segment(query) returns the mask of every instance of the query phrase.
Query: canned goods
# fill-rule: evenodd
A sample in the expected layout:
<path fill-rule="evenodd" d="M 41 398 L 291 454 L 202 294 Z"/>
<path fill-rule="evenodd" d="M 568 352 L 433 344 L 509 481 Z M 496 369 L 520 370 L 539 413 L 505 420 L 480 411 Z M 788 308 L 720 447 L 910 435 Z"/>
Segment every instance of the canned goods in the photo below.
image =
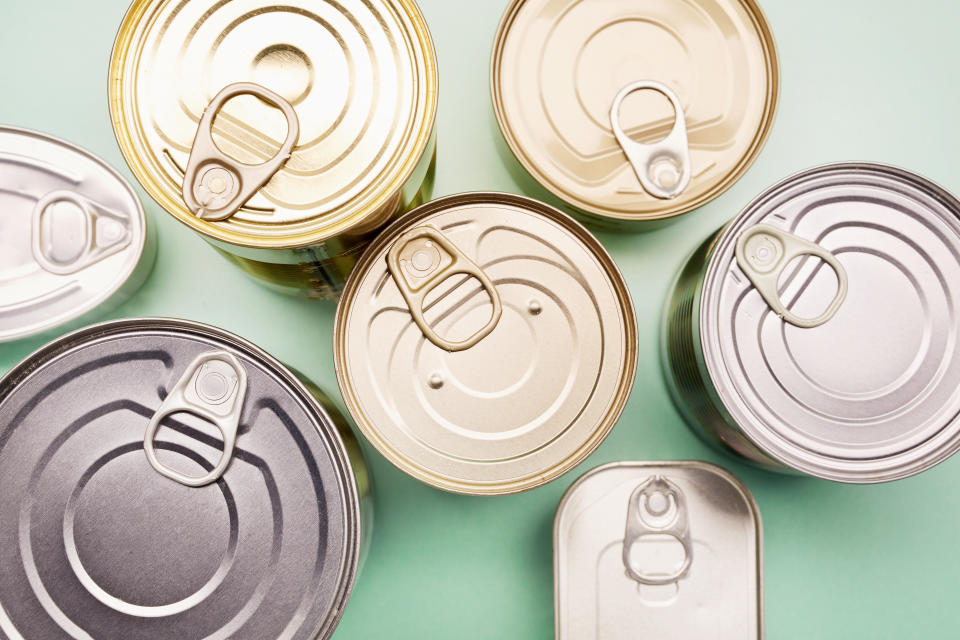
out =
<path fill-rule="evenodd" d="M 361 500 L 367 493 L 365 470 L 354 446 L 337 434 L 338 419 L 283 366 L 251 344 L 215 328 L 178 320 L 124 320 L 90 327 L 53 342 L 32 355 L 0 381 L 0 484 L 5 488 L 0 515 L 0 632 L 10 638 L 328 638 L 339 620 L 353 585 L 361 550 Z"/>
<path fill-rule="evenodd" d="M 3 176 L 0 201 L 4 214 L 0 218 L 0 342 L 33 336 L 67 324 L 79 324 L 122 303 L 144 282 L 154 263 L 156 244 L 152 233 L 147 233 L 147 222 L 141 204 L 127 182 L 102 160 L 70 143 L 36 132 L 0 125 L 0 172 Z"/>
<path fill-rule="evenodd" d="M 269 0 L 134 0 L 120 27 L 111 58 L 109 97 L 112 122 L 119 145 L 137 180 L 170 214 L 200 234 L 242 269 L 281 290 L 328 298 L 336 298 L 364 245 L 393 215 L 426 199 L 432 189 L 437 98 L 437 72 L 434 48 L 425 21 L 413 0 L 294 0 L 276 5 Z"/>
<path fill-rule="evenodd" d="M 365 436 L 394 465 L 417 479 L 447 491 L 483 495 L 518 492 L 544 484 L 576 466 L 600 444 L 621 414 L 635 378 L 637 351 L 636 321 L 627 288 L 613 261 L 594 237 L 564 214 L 542 203 L 510 194 L 472 193 L 443 198 L 419 207 L 390 226 L 365 253 L 349 281 L 337 310 L 334 352 L 339 385 L 350 413 Z"/>
<path fill-rule="evenodd" d="M 779 95 L 779 73 L 776 47 L 764 14 L 753 0 L 693 0 L 686 2 L 663 2 L 659 0 L 514 0 L 505 12 L 495 40 L 491 66 L 491 89 L 496 117 L 508 145 L 524 168 L 544 187 L 592 224 L 615 228 L 672 217 L 705 204 L 731 186 L 755 160 L 771 128 Z M 652 101 L 650 96 L 627 97 L 640 92 L 662 94 L 663 99 Z"/>
<path fill-rule="evenodd" d="M 762 528 L 758 508 L 748 489 L 727 471 L 703 462 L 625 462 L 606 465 L 588 472 L 567 491 L 558 509 L 554 527 L 556 640 L 574 640 L 634 638 L 731 638 L 757 640 L 763 637 Z"/>
<path fill-rule="evenodd" d="M 678 277 L 665 317 L 664 360 L 669 385 L 682 413 L 697 432 L 763 465 L 851 483 L 875 483 L 914 475 L 947 458 L 960 447 L 960 360 L 957 343 L 960 273 L 960 201 L 919 175 L 880 164 L 849 163 L 823 166 L 792 176 L 762 194 L 694 254 Z"/>

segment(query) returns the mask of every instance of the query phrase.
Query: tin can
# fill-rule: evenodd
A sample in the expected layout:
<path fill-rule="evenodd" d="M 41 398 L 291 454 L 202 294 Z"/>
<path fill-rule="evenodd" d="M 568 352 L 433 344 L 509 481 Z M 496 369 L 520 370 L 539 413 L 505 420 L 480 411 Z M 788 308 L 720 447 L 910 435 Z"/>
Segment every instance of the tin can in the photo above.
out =
<path fill-rule="evenodd" d="M 340 421 L 286 368 L 253 345 L 216 328 L 179 320 L 144 319 L 110 322 L 80 330 L 43 347 L 0 380 L 0 540 L 0 633 L 9 638 L 329 638 L 344 611 L 360 563 L 367 478 L 359 450 L 338 432 Z"/>
<path fill-rule="evenodd" d="M 664 318 L 663 359 L 669 386 L 681 412 L 697 433 L 762 465 L 850 483 L 873 483 L 898 479 L 921 472 L 950 456 L 960 445 L 960 355 L 957 341 L 960 277 L 960 202 L 946 191 L 914 173 L 880 164 L 844 163 L 818 167 L 787 178 L 755 199 L 730 223 L 694 253 L 677 278 Z"/>
<path fill-rule="evenodd" d="M 350 279 L 336 313 L 334 352 L 338 381 L 347 406 L 363 435 L 395 466 L 417 479 L 446 491 L 477 495 L 507 494 L 534 488 L 560 476 L 586 458 L 608 434 L 625 406 L 636 373 L 637 339 L 635 315 L 625 282 L 608 254 L 593 236 L 569 217 L 538 201 L 500 193 L 470 193 L 442 198 L 422 206 L 396 221 L 368 248 Z"/>
<path fill-rule="evenodd" d="M 157 245 L 140 203 L 129 184 L 106 163 L 86 151 L 64 141 L 33 131 L 0 125 L 0 172 L 3 176 L 0 204 L 4 213 L 0 218 L 0 343 L 30 337 L 85 323 L 122 303 L 143 284 L 153 267 Z"/>
<path fill-rule="evenodd" d="M 759 6 L 752 0 L 692 0 L 684 3 L 655 0 L 513 0 L 502 18 L 493 48 L 491 67 L 491 91 L 496 117 L 506 142 L 521 165 L 544 188 L 590 225 L 615 230 L 650 228 L 650 221 L 662 221 L 703 205 L 730 187 L 754 161 L 771 130 L 779 94 L 779 61 L 770 28 Z"/>
<path fill-rule="evenodd" d="M 251 275 L 283 291 L 335 299 L 364 246 L 395 214 L 428 199 L 432 190 L 438 81 L 434 47 L 424 19 L 413 0 L 296 0 L 275 5 L 269 0 L 134 0 L 120 26 L 110 63 L 109 106 L 117 141 L 134 175 L 165 210 L 209 241 L 220 252 Z"/>
<path fill-rule="evenodd" d="M 630 638 L 713 638 L 758 640 L 764 637 L 763 610 L 762 528 L 759 510 L 748 489 L 724 469 L 702 462 L 624 462 L 605 465 L 586 473 L 566 492 L 558 508 L 554 530 L 556 640 L 614 640 Z"/>

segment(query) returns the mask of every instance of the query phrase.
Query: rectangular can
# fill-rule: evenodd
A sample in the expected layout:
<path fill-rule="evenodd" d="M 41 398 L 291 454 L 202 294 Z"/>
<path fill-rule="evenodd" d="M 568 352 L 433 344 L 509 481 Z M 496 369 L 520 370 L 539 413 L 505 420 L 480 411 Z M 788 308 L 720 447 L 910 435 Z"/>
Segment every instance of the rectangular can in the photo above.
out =
<path fill-rule="evenodd" d="M 569 488 L 558 506 L 554 527 L 555 633 L 556 640 L 626 640 L 636 638 L 712 638 L 760 640 L 764 637 L 763 602 L 763 535 L 759 510 L 749 490 L 728 472 L 709 463 L 692 462 L 621 462 L 604 465 L 586 473 Z"/>
<path fill-rule="evenodd" d="M 324 396 L 258 347 L 222 330 L 197 323 L 170 319 L 129 319 L 87 327 L 44 346 L 0 379 L 0 479 L 7 498 L 0 507 L 0 537 L 11 542 L 0 547 L 0 635 L 7 637 L 225 637 L 254 640 L 271 637 L 330 638 L 344 612 L 362 562 L 372 517 L 369 478 L 359 447 L 341 416 Z"/>
<path fill-rule="evenodd" d="M 276 5 L 269 0 L 224 3 L 212 0 L 134 0 L 120 26 L 110 62 L 109 104 L 115 135 L 132 172 L 145 189 L 168 213 L 200 234 L 232 262 L 257 279 L 283 291 L 335 300 L 365 244 L 395 215 L 430 198 L 433 183 L 438 79 L 434 47 L 424 18 L 413 0 L 350 0 L 334 3 L 300 0 Z"/>

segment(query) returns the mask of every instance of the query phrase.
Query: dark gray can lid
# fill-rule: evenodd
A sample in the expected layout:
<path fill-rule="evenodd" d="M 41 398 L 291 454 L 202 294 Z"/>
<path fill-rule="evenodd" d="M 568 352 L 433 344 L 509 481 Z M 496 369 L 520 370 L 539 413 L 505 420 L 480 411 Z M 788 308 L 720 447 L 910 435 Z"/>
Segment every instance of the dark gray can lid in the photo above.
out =
<path fill-rule="evenodd" d="M 131 320 L 103 324 L 74 333 L 41 349 L 0 381 L 0 608 L 0 635 L 29 638 L 327 638 L 337 624 L 356 575 L 359 552 L 359 504 L 352 469 L 330 416 L 288 370 L 254 346 L 215 328 L 173 320 Z M 221 479 L 196 489 L 174 481 L 153 470 L 142 449 L 146 427 L 164 399 L 198 355 L 220 351 L 234 355 L 246 372 L 246 387 L 232 459 Z M 214 427 L 186 414 L 174 414 L 164 420 L 154 442 L 160 462 L 189 475 L 202 475 L 214 467 L 221 453 Z"/>

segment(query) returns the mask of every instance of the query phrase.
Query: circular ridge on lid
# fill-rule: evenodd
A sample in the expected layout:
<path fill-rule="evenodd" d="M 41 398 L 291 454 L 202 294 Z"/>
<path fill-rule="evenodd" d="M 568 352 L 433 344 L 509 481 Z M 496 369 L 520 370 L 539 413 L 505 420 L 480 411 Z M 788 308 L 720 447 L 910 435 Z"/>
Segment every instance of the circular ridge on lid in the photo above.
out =
<path fill-rule="evenodd" d="M 12 637 L 207 637 L 218 632 L 233 638 L 330 637 L 352 589 L 360 554 L 359 503 L 349 458 L 329 416 L 291 372 L 256 347 L 224 331 L 196 323 L 160 318 L 103 323 L 68 335 L 37 351 L 0 380 L 0 479 L 5 489 L 0 505 L 0 536 L 11 542 L 0 549 L 0 629 Z M 162 476 L 149 465 L 143 450 L 145 428 L 151 416 L 197 354 L 226 351 L 240 360 L 248 377 L 236 447 L 225 475 L 211 485 L 193 489 Z M 188 415 L 175 414 L 154 440 L 165 463 L 185 466 L 191 475 L 213 466 L 221 452 L 212 427 Z"/>
<path fill-rule="evenodd" d="M 413 0 L 322 2 L 296 0 L 280 5 L 263 0 L 243 0 L 225 3 L 208 0 L 135 0 L 122 21 L 111 57 L 109 103 L 115 135 L 131 170 L 150 195 L 181 222 L 215 239 L 242 246 L 281 248 L 308 246 L 344 232 L 388 204 L 414 172 L 433 135 L 438 81 L 434 47 L 424 18 Z M 300 139 L 286 165 L 234 217 L 222 222 L 201 221 L 187 209 L 182 197 L 183 172 L 203 109 L 222 88 L 238 81 L 255 81 L 292 102 L 300 121 Z M 273 156 L 285 136 L 285 117 L 249 95 L 229 102 L 215 121 L 214 138 L 218 146 L 241 162 L 258 164 Z"/>
<path fill-rule="evenodd" d="M 505 12 L 495 40 L 491 65 L 491 93 L 499 127 L 518 161 L 541 185 L 571 206 L 595 216 L 622 221 L 659 219 L 677 215 L 701 206 L 727 189 L 747 170 L 761 149 L 772 125 L 779 94 L 778 56 L 770 28 L 759 6 L 752 0 L 695 0 L 687 3 L 656 0 L 593 2 L 581 0 L 514 0 Z M 660 81 L 677 94 L 685 111 L 693 172 L 691 184 L 674 200 L 660 200 L 645 193 L 612 132 L 608 115 L 616 94 L 629 83 L 642 80 Z M 666 135 L 674 118 L 669 104 L 628 102 L 621 111 L 621 120 L 632 139 L 650 143 Z"/>
<path fill-rule="evenodd" d="M 583 227 L 550 206 L 522 197 L 496 193 L 471 193 L 443 198 L 419 207 L 391 225 L 364 254 L 350 278 L 336 313 L 335 358 L 339 385 L 352 416 L 369 441 L 396 466 L 420 480 L 444 490 L 469 494 L 513 493 L 544 484 L 575 466 L 600 444 L 622 411 L 633 384 L 637 354 L 636 321 L 626 285 L 606 251 Z M 486 274 L 502 302 L 502 315 L 492 332 L 468 349 L 452 352 L 430 343 L 411 316 L 409 306 L 388 269 L 387 255 L 401 236 L 430 225 Z M 462 340 L 489 321 L 492 303 L 482 287 L 467 288 L 467 276 L 447 275 L 440 296 L 425 296 L 426 319 L 445 339 Z"/>
<path fill-rule="evenodd" d="M 913 475 L 938 463 L 960 448 L 960 366 L 957 309 L 960 302 L 960 202 L 940 187 L 914 173 L 884 165 L 868 163 L 840 163 L 818 167 L 788 178 L 762 194 L 728 225 L 715 245 L 705 272 L 698 318 L 706 370 L 724 408 L 736 424 L 768 454 L 788 466 L 816 476 L 847 482 L 880 482 Z M 831 251 L 847 272 L 849 290 L 835 317 L 820 327 L 805 330 L 778 320 L 736 264 L 735 245 L 740 234 L 759 222 L 775 225 Z M 813 317 L 828 304 L 836 291 L 836 277 L 817 260 L 809 260 L 787 270 L 781 280 L 781 299 L 801 317 Z"/>

